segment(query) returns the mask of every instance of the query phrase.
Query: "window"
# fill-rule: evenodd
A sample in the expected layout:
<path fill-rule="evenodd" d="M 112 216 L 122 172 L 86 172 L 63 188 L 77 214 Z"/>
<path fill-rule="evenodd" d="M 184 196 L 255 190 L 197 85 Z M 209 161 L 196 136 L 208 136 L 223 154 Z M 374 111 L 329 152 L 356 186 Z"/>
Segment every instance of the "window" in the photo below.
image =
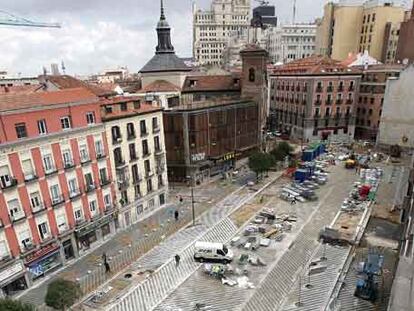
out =
<path fill-rule="evenodd" d="M 163 180 L 163 176 L 162 175 L 158 175 L 158 187 L 161 188 L 164 184 Z"/>
<path fill-rule="evenodd" d="M 139 215 L 143 213 L 143 205 L 141 204 L 139 205 L 138 205 L 136 209 L 137 211 L 137 215 Z"/>
<path fill-rule="evenodd" d="M 26 181 L 31 180 L 35 178 L 35 175 L 31 160 L 29 159 L 27 159 L 22 161 L 22 167 L 24 175 Z M 0 175 L 2 175 L 1 173 Z"/>
<path fill-rule="evenodd" d="M 149 155 L 148 141 L 147 140 L 143 140 L 142 142 L 143 156 L 145 156 Z"/>
<path fill-rule="evenodd" d="M 146 125 L 145 120 L 141 120 L 140 123 L 140 128 L 141 136 L 143 136 L 147 135 Z"/>
<path fill-rule="evenodd" d="M 92 214 L 93 212 L 93 214 L 96 213 L 97 209 L 97 204 L 96 200 L 93 200 L 89 202 L 89 208 Z"/>
<path fill-rule="evenodd" d="M 79 191 L 78 192 L 77 182 L 76 178 L 74 178 L 69 180 L 68 181 L 69 194 L 72 198 L 72 196 L 76 196 L 77 195 Z"/>
<path fill-rule="evenodd" d="M 44 119 L 42 119 L 37 121 L 38 131 L 40 135 L 48 134 L 47 133 L 47 129 L 46 120 Z"/>
<path fill-rule="evenodd" d="M 135 138 L 135 133 L 134 124 L 132 123 L 128 123 L 127 126 L 127 133 L 128 139 L 132 139 Z"/>
<path fill-rule="evenodd" d="M 249 81 L 251 82 L 255 82 L 255 70 L 254 68 L 250 68 L 249 71 Z"/>
<path fill-rule="evenodd" d="M 0 258 L 3 258 L 9 255 L 9 251 L 8 250 L 6 241 L 0 241 Z"/>
<path fill-rule="evenodd" d="M 158 130 L 159 128 L 158 122 L 158 118 L 157 117 L 153 117 L 152 120 L 152 127 L 154 131 Z"/>
<path fill-rule="evenodd" d="M 43 160 L 44 168 L 46 173 L 49 173 L 55 170 L 52 157 L 50 154 L 48 154 L 43 156 Z"/>
<path fill-rule="evenodd" d="M 164 205 L 165 203 L 165 194 L 163 193 L 159 195 L 159 202 L 160 206 Z"/>
<path fill-rule="evenodd" d="M 150 161 L 149 160 L 145 160 L 144 165 L 146 174 L 149 174 L 151 170 L 150 163 Z"/>
<path fill-rule="evenodd" d="M 56 217 L 57 225 L 60 233 L 61 232 L 62 232 L 66 230 L 67 228 L 66 223 L 66 219 L 65 215 L 60 215 Z"/>
<path fill-rule="evenodd" d="M 60 119 L 61 121 L 61 126 L 63 130 L 66 130 L 71 128 L 71 120 L 69 116 L 65 116 Z"/>
<path fill-rule="evenodd" d="M 22 215 L 22 211 L 20 207 L 20 203 L 19 203 L 18 199 L 14 199 L 7 202 L 7 203 L 10 214 L 10 217 L 11 215 L 12 219 L 16 219 L 20 217 Z"/>
<path fill-rule="evenodd" d="M 87 124 L 90 125 L 95 124 L 95 113 L 93 112 L 87 112 L 86 115 Z"/>
<path fill-rule="evenodd" d="M 141 105 L 140 107 L 140 101 L 134 101 L 133 106 L 134 104 L 134 109 L 140 109 Z"/>
<path fill-rule="evenodd" d="M 52 200 L 52 204 L 60 203 L 61 202 L 61 198 L 59 186 L 56 184 L 57 185 L 53 185 L 50 187 L 50 191 Z"/>
<path fill-rule="evenodd" d="M 156 136 L 154 138 L 154 147 L 156 151 L 161 151 L 160 143 L 159 138 L 160 137 Z"/>
<path fill-rule="evenodd" d="M 140 186 L 141 185 L 137 184 L 134 186 L 135 198 L 137 199 L 141 198 L 141 193 Z"/>
<path fill-rule="evenodd" d="M 152 179 L 150 178 L 148 179 L 147 180 L 147 192 L 152 192 L 153 190 L 152 183 Z"/>
<path fill-rule="evenodd" d="M 105 168 L 101 168 L 99 171 L 99 172 L 101 183 L 104 183 L 108 181 L 109 179 L 108 180 L 107 169 Z"/>
<path fill-rule="evenodd" d="M 49 237 L 48 228 L 47 222 L 44 222 L 38 225 L 38 227 L 39 233 L 42 240 L 43 240 Z"/>
<path fill-rule="evenodd" d="M 96 142 L 95 140 L 95 150 L 97 157 L 102 157 L 104 154 L 103 144 L 101 140 L 97 140 Z"/>
<path fill-rule="evenodd" d="M 29 230 L 24 230 L 18 234 L 19 236 L 20 242 L 21 240 L 21 246 L 22 244 L 23 248 L 28 249 L 32 248 L 32 246 L 33 246 L 31 237 L 30 232 Z"/>
<path fill-rule="evenodd" d="M 32 208 L 40 208 L 41 206 L 41 200 L 40 193 L 38 192 L 34 192 L 30 194 L 30 200 Z"/>
<path fill-rule="evenodd" d="M 74 211 L 74 216 L 76 221 L 78 221 L 82 219 L 83 217 L 82 218 L 82 213 L 81 209 L 78 209 Z"/>
<path fill-rule="evenodd" d="M 10 175 L 10 174 L 8 166 L 3 166 L 1 167 L 0 168 L 0 177 L 1 187 L 3 188 L 10 187 L 12 184 L 12 178 Z"/>
<path fill-rule="evenodd" d="M 136 160 L 137 158 L 136 152 L 136 148 L 134 143 L 130 144 L 129 145 L 129 150 L 130 158 L 131 162 L 132 160 Z"/>
<path fill-rule="evenodd" d="M 111 194 L 105 194 L 103 200 L 104 198 L 104 204 L 106 208 L 110 208 L 112 204 Z"/>
<path fill-rule="evenodd" d="M 120 110 L 123 111 L 127 111 L 127 103 L 121 103 L 120 106 Z"/>
<path fill-rule="evenodd" d="M 114 156 L 115 164 L 118 165 L 124 164 L 123 155 L 122 157 L 122 152 L 121 148 L 116 148 L 115 150 L 114 148 L 113 154 L 114 152 Z"/>
<path fill-rule="evenodd" d="M 90 160 L 88 152 L 87 145 L 85 144 L 81 144 L 79 148 L 81 161 L 82 163 L 84 162 L 88 162 Z"/>
<path fill-rule="evenodd" d="M 64 167 L 66 168 L 70 167 L 74 165 L 70 149 L 64 149 L 62 153 L 64 163 Z"/>
<path fill-rule="evenodd" d="M 94 184 L 92 175 L 91 173 L 87 173 L 83 176 L 85 177 L 85 183 L 87 190 L 92 190 L 94 188 Z"/>
<path fill-rule="evenodd" d="M 105 112 L 109 114 L 113 112 L 112 106 L 105 106 Z"/>
<path fill-rule="evenodd" d="M 120 142 L 122 140 L 121 136 L 121 132 L 119 127 L 118 126 L 114 126 L 113 128 L 112 126 L 112 130 L 111 128 L 113 142 Z"/>
<path fill-rule="evenodd" d="M 135 183 L 139 182 L 140 179 L 138 169 L 138 167 L 135 163 L 131 168 L 133 182 Z"/>
<path fill-rule="evenodd" d="M 16 134 L 17 134 L 17 138 L 26 138 L 27 136 L 27 132 L 25 123 L 17 123 L 19 124 L 15 124 Z"/>

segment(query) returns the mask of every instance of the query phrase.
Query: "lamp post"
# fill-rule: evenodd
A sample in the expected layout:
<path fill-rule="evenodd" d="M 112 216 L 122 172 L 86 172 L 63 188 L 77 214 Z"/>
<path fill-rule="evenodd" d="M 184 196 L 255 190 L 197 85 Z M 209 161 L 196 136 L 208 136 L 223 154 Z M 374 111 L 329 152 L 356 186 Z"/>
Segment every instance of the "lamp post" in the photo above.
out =
<path fill-rule="evenodd" d="M 194 181 L 194 177 L 192 176 L 186 176 L 186 178 L 190 181 L 191 189 L 191 198 L 192 214 L 193 226 L 195 226 L 195 217 L 194 196 L 194 184 L 193 186 Z"/>

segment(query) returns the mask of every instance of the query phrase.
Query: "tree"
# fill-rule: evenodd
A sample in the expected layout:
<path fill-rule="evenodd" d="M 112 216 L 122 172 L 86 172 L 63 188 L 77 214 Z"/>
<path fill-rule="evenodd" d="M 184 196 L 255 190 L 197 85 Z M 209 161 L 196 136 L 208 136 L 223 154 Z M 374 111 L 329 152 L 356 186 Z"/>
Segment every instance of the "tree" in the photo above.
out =
<path fill-rule="evenodd" d="M 35 311 L 35 307 L 33 305 L 21 302 L 21 301 L 9 299 L 10 298 L 5 298 L 7 299 L 0 299 L 0 310 L 13 311 Z"/>
<path fill-rule="evenodd" d="M 286 142 L 280 142 L 277 146 L 277 147 L 272 150 L 271 153 L 276 161 L 279 162 L 281 162 L 285 160 L 286 156 L 290 155 L 290 154 L 293 150 L 293 148 Z"/>
<path fill-rule="evenodd" d="M 71 306 L 80 298 L 82 294 L 79 284 L 75 283 L 75 282 L 63 279 L 56 279 L 49 284 L 45 300 L 46 305 L 53 308 L 57 310 L 62 310 L 62 311 Z"/>
<path fill-rule="evenodd" d="M 269 170 L 274 164 L 274 159 L 272 155 L 265 153 L 260 152 L 256 152 L 249 157 L 249 161 L 248 163 L 249 167 L 252 171 L 256 173 L 256 175 L 257 179 L 258 179 L 260 175 L 264 172 Z"/>
<path fill-rule="evenodd" d="M 292 151 L 293 153 L 293 147 L 288 143 L 284 141 L 283 141 L 278 144 L 278 149 L 285 154 L 285 156 L 289 155 Z"/>

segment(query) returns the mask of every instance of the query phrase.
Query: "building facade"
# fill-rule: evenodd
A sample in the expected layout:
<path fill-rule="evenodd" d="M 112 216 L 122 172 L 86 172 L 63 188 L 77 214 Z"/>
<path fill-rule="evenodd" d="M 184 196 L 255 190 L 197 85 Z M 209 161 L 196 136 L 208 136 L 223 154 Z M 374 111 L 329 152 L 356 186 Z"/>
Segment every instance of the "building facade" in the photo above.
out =
<path fill-rule="evenodd" d="M 370 0 L 362 2 L 358 1 L 355 2 L 343 0 L 336 3 L 330 2 L 325 5 L 324 10 L 324 15 L 318 26 L 316 43 L 316 54 L 325 55 L 338 60 L 342 60 L 346 59 L 349 53 L 363 52 L 366 50 L 375 58 L 384 62 L 383 55 L 388 55 L 387 46 L 387 37 L 390 29 L 398 29 L 400 24 L 404 19 L 405 6 L 385 0 Z"/>
<path fill-rule="evenodd" d="M 115 178 L 116 184 L 116 197 L 119 204 L 117 221 L 121 228 L 126 228 L 156 209 L 165 205 L 168 191 L 168 186 L 162 116 L 162 111 L 160 107 L 140 102 L 145 99 L 141 97 L 125 97 L 121 96 L 108 99 L 103 103 L 101 112 L 106 131 L 112 170 L 112 174 Z"/>
<path fill-rule="evenodd" d="M 0 216 L 1 220 L 0 233 L 0 286 L 4 294 L 11 295 L 29 286 L 34 281 L 50 273 L 69 260 L 88 250 L 94 243 L 107 237 L 115 232 L 114 213 L 115 207 L 114 203 L 115 191 L 112 180 L 112 173 L 105 130 L 101 119 L 98 98 L 86 89 L 79 88 L 50 92 L 6 95 L 0 96 L 0 120 L 2 124 L 0 132 Z"/>
<path fill-rule="evenodd" d="M 412 86 L 412 82 L 414 78 L 414 66 L 412 65 L 403 70 L 398 77 L 389 78 L 387 81 L 386 89 L 384 97 L 384 101 L 377 140 L 377 145 L 386 147 L 397 144 L 404 148 L 409 149 L 414 148 L 414 118 L 413 109 L 414 89 Z"/>
<path fill-rule="evenodd" d="M 293 138 L 305 141 L 321 140 L 348 141 L 354 137 L 355 123 L 355 101 L 360 82 L 361 74 L 358 70 L 350 69 L 336 61 L 320 56 L 315 56 L 298 60 L 282 66 L 276 66 L 269 75 L 270 102 L 271 116 L 270 124 L 272 129 L 276 129 L 288 134 Z"/>
<path fill-rule="evenodd" d="M 198 65 L 216 65 L 218 66 L 222 64 L 222 55 L 227 46 L 230 39 L 238 33 L 247 33 L 250 25 L 250 11 L 251 7 L 250 0 L 212 0 L 211 6 L 210 10 L 204 10 L 196 9 L 196 6 L 193 7 L 193 56 Z"/>
<path fill-rule="evenodd" d="M 404 60 L 408 60 L 409 64 L 414 62 L 414 43 L 413 45 L 414 39 L 414 3 L 412 9 L 410 18 L 405 21 L 401 24 L 398 43 L 396 60 L 404 63 Z"/>
<path fill-rule="evenodd" d="M 359 68 L 363 73 L 361 80 L 356 108 L 356 121 L 355 138 L 359 139 L 376 141 L 376 139 L 380 123 L 384 102 L 384 95 L 386 91 L 386 84 L 389 77 L 398 77 L 404 66 L 399 64 L 393 64 L 385 65 L 379 64 Z"/>
<path fill-rule="evenodd" d="M 269 58 L 272 63 L 287 63 L 291 61 L 308 57 L 315 53 L 316 25 L 314 24 L 295 24 L 293 25 L 282 25 L 278 27 L 271 27 L 266 30 L 266 49 L 269 54 Z"/>

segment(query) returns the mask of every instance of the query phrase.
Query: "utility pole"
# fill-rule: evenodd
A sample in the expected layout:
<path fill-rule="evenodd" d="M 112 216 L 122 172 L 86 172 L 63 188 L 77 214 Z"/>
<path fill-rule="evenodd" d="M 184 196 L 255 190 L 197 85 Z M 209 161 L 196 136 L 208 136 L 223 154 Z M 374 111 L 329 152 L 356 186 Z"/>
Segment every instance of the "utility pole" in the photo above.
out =
<path fill-rule="evenodd" d="M 191 185 L 191 198 L 192 214 L 192 218 L 193 226 L 195 226 L 195 217 L 194 194 L 194 176 L 187 176 L 187 179 L 190 181 Z"/>
<path fill-rule="evenodd" d="M 293 17 L 292 22 L 293 26 L 295 24 L 296 14 L 296 0 L 293 0 Z"/>

